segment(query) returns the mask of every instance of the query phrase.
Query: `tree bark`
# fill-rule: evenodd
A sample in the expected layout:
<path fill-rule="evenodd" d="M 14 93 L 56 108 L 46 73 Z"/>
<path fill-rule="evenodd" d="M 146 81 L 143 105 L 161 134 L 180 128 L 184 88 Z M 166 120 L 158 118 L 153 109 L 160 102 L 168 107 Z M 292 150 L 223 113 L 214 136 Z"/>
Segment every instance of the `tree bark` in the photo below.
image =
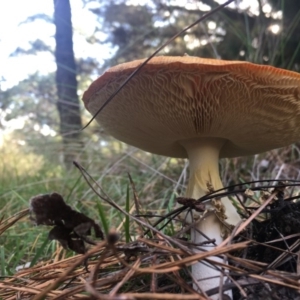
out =
<path fill-rule="evenodd" d="M 80 134 L 80 128 L 82 127 L 79 102 L 77 90 L 76 67 L 73 48 L 72 32 L 71 9 L 69 0 L 54 0 L 54 21 L 56 28 L 55 38 L 56 44 L 55 56 L 57 68 L 56 75 L 56 82 L 58 98 L 57 106 L 60 119 L 60 133 L 62 137 L 63 147 L 64 163 L 68 169 L 71 165 L 81 145 Z"/>

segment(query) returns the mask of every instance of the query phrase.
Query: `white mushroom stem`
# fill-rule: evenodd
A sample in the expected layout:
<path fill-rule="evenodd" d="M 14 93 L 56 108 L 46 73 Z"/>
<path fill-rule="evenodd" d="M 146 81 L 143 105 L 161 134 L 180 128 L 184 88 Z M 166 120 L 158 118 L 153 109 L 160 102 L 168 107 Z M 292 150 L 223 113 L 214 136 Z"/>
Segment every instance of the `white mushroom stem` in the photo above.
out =
<path fill-rule="evenodd" d="M 224 187 L 220 179 L 218 163 L 220 150 L 225 143 L 225 139 L 215 138 L 200 138 L 202 139 L 197 139 L 182 141 L 181 142 L 188 154 L 190 166 L 190 177 L 186 195 L 187 197 L 197 199 L 208 193 L 208 184 L 212 186 L 215 191 Z M 203 263 L 193 265 L 192 272 L 193 276 L 197 279 L 202 290 L 206 291 L 212 288 L 219 286 L 220 282 L 220 272 L 219 272 L 211 266 L 204 265 Z M 215 239 L 217 245 L 221 243 L 223 239 L 222 236 L 222 224 L 213 212 L 205 214 L 206 216 L 198 222 L 197 229 L 205 234 L 210 239 Z M 233 225 L 236 225 L 241 219 L 239 215 L 231 202 L 228 198 L 222 198 L 222 203 L 225 207 L 226 223 Z M 201 243 L 207 240 L 195 229 L 191 229 L 191 238 L 193 243 Z M 215 209 L 214 205 L 210 202 L 205 202 L 206 209 Z M 204 246 L 201 248 L 214 249 L 213 245 L 208 246 Z M 214 260 L 222 262 L 222 259 L 217 257 L 213 257 Z M 211 298 L 214 299 L 218 299 L 218 294 Z M 210 277 L 215 277 L 217 278 L 204 280 L 204 279 Z M 189 216 L 189 222 L 193 219 Z"/>

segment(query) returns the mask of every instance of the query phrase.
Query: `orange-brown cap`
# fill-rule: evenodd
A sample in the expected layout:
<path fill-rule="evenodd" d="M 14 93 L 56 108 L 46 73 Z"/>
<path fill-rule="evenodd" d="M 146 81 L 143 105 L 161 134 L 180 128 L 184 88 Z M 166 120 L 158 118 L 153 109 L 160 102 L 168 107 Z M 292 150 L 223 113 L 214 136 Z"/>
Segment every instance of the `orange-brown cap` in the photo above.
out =
<path fill-rule="evenodd" d="M 268 66 L 252 64 L 247 62 L 218 60 L 184 56 L 185 57 L 156 57 L 149 61 L 128 83 L 105 108 L 96 119 L 109 134 L 124 142 L 149 152 L 174 157 L 187 157 L 185 149 L 180 145 L 180 141 L 187 139 L 194 139 L 200 137 L 216 137 L 228 140 L 220 151 L 220 157 L 230 157 L 254 154 L 287 145 L 300 140 L 300 74 Z M 144 60 L 131 61 L 111 68 L 95 81 L 84 94 L 83 99 L 86 108 L 94 115 L 104 102 Z"/>

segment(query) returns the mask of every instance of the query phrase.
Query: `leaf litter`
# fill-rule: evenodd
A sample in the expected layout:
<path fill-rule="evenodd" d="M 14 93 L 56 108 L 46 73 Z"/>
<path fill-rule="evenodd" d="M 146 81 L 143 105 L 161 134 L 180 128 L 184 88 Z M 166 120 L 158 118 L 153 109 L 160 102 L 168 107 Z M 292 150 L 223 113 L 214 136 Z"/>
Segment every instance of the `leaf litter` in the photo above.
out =
<path fill-rule="evenodd" d="M 199 199 L 189 199 L 179 198 L 180 207 L 160 217 L 152 225 L 147 217 L 136 214 L 142 210 L 140 201 L 135 201 L 136 207 L 135 212 L 129 213 L 123 209 L 108 196 L 84 168 L 80 164 L 75 163 L 91 188 L 99 198 L 130 218 L 131 228 L 136 228 L 135 239 L 127 243 L 121 241 L 118 231 L 112 228 L 102 241 L 89 237 L 92 228 L 96 229 L 94 237 L 102 238 L 100 226 L 92 219 L 74 210 L 63 202 L 62 196 L 57 193 L 35 196 L 30 200 L 31 218 L 38 225 L 54 226 L 50 231 L 57 227 L 68 228 L 68 237 L 62 240 L 57 238 L 61 245 L 51 260 L 39 262 L 36 266 L 22 269 L 12 276 L 2 277 L 0 284 L 0 299 L 77 299 L 105 299 L 110 300 L 127 299 L 206 299 L 220 289 L 220 285 L 202 294 L 192 289 L 193 281 L 190 270 L 190 266 L 200 261 L 220 269 L 231 281 L 221 284 L 222 291 L 233 289 L 235 299 L 297 299 L 300 290 L 299 281 L 299 264 L 298 260 L 300 228 L 298 217 L 300 213 L 299 195 L 295 191 L 292 196 L 288 191 L 300 186 L 300 182 L 294 181 L 266 181 L 246 183 L 229 187 L 230 193 L 226 190 L 212 192 Z M 250 194 L 254 203 L 261 202 L 258 207 L 251 205 L 245 206 L 237 205 L 244 219 L 220 245 L 208 251 L 193 253 L 192 248 L 204 246 L 191 244 L 188 240 L 189 232 L 184 230 L 184 220 L 177 218 L 178 212 L 182 213 L 205 206 L 205 201 L 226 196 L 238 203 L 243 197 L 248 204 Z M 35 202 L 49 205 L 51 199 L 59 202 L 71 216 L 67 216 L 61 209 L 54 222 L 50 207 L 43 216 L 37 216 L 37 212 L 41 213 L 41 207 L 34 210 Z M 72 257 L 61 259 L 64 247 L 76 251 L 68 246 L 69 239 L 79 239 L 84 245 L 84 251 Z M 30 213 L 28 209 L 14 216 L 0 222 L 0 235 Z M 166 226 L 171 226 L 175 229 L 171 237 L 163 233 Z M 229 264 L 214 261 L 214 256 L 222 256 L 228 260 Z M 138 194 L 131 178 L 131 188 L 136 198 Z M 260 213 L 268 216 L 262 221 L 259 217 Z M 81 221 L 88 224 L 82 232 Z M 208 239 L 207 244 L 215 241 Z M 49 240 L 54 236 L 49 233 Z M 91 245 L 87 249 L 85 244 Z"/>

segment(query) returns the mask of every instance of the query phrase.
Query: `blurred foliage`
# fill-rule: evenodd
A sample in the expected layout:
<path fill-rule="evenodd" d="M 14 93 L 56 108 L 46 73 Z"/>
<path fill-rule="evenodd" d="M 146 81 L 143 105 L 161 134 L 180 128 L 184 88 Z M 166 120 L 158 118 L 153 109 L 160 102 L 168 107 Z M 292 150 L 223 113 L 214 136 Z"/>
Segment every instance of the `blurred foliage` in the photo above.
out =
<path fill-rule="evenodd" d="M 229 7 L 224 8 L 221 12 L 213 15 L 207 20 L 191 29 L 175 40 L 160 53 L 164 55 L 182 55 L 186 53 L 192 56 L 213 57 L 234 60 L 244 60 L 298 70 L 300 59 L 299 45 L 300 23 L 300 2 L 296 0 L 291 1 L 279 0 L 271 1 L 251 1 L 254 7 L 257 2 L 257 9 L 252 8 L 236 9 Z M 216 7 L 217 3 L 213 0 L 193 1 L 180 1 L 158 0 L 148 1 L 146 5 L 130 5 L 127 0 L 109 2 L 101 1 L 98 8 L 90 9 L 96 14 L 101 25 L 96 28 L 95 35 L 99 32 L 107 34 L 108 38 L 105 42 L 118 47 L 116 55 L 106 63 L 104 67 L 131 60 L 148 56 L 160 45 L 182 29 L 190 24 L 203 15 L 209 8 Z M 277 33 L 275 26 L 280 26 Z"/>
<path fill-rule="evenodd" d="M 22 81 L 16 86 L 4 91 L 0 95 L 0 106 L 1 110 L 8 110 L 5 120 L 7 121 L 19 117 L 27 117 L 34 122 L 37 122 L 42 125 L 45 124 L 56 127 L 59 124 L 55 121 L 57 113 L 55 110 L 55 105 L 57 100 L 56 91 L 54 80 L 54 75 L 50 74 L 46 76 L 37 73 L 31 75 L 26 79 Z M 27 129 L 32 130 L 32 126 Z"/>
<path fill-rule="evenodd" d="M 39 39 L 37 39 L 37 40 L 29 42 L 30 46 L 30 48 L 28 49 L 24 49 L 20 47 L 17 48 L 11 55 L 11 57 L 22 55 L 34 55 L 38 52 L 44 51 L 48 52 L 53 53 L 52 48 L 43 41 Z"/>
<path fill-rule="evenodd" d="M 2 144 L 7 144 L 11 139 L 12 142 L 18 142 L 20 147 L 26 144 L 27 151 L 30 150 L 40 155 L 49 154 L 49 149 L 54 147 L 57 148 L 59 144 L 59 140 L 56 136 L 59 127 L 58 120 L 58 113 L 56 109 L 56 91 L 54 83 L 54 78 L 53 73 L 43 77 L 37 73 L 31 75 L 17 85 L 1 93 L 0 94 L 0 108 L 2 113 L 2 117 L 0 121 L 0 125 L 3 131 L 2 135 L 3 139 Z M 15 130 L 9 130 L 10 126 Z M 47 159 L 47 155 L 44 157 Z"/>

